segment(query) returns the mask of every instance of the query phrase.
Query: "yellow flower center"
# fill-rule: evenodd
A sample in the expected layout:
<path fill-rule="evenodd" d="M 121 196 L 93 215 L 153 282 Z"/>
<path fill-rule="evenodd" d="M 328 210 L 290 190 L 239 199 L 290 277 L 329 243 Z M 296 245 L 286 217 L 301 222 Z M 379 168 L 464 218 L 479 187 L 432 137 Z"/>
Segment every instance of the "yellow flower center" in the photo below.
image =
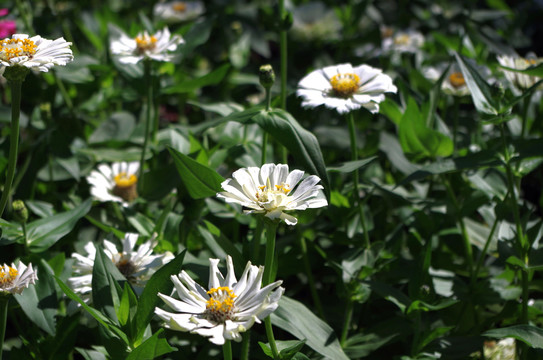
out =
<path fill-rule="evenodd" d="M 154 36 L 149 36 L 148 34 L 144 34 L 136 37 L 135 39 L 138 52 L 143 53 L 146 51 L 153 50 L 156 46 L 157 38 Z"/>
<path fill-rule="evenodd" d="M 18 274 L 18 270 L 7 265 L 3 266 L 5 267 L 0 267 L 0 287 L 5 287 L 6 285 L 10 285 L 17 276 Z"/>
<path fill-rule="evenodd" d="M 8 61 L 16 57 L 25 56 L 31 58 L 35 53 L 37 49 L 37 45 L 30 39 L 5 39 L 0 41 L 0 60 Z"/>
<path fill-rule="evenodd" d="M 359 88 L 360 80 L 359 76 L 353 73 L 336 74 L 330 79 L 330 83 L 332 87 L 334 95 L 338 97 L 344 98 L 348 98 L 352 96 Z"/>
<path fill-rule="evenodd" d="M 223 287 L 213 288 L 208 291 L 207 294 L 210 295 L 210 299 L 206 303 L 206 309 L 204 314 L 208 320 L 219 323 L 223 323 L 227 320 L 231 320 L 233 318 L 234 310 L 234 298 L 238 296 L 234 294 L 233 290 L 226 286 Z"/>
<path fill-rule="evenodd" d="M 460 72 L 453 72 L 449 77 L 449 81 L 452 86 L 457 89 L 466 85 L 466 83 L 462 73 Z"/>
<path fill-rule="evenodd" d="M 408 45 L 410 41 L 410 36 L 406 34 L 400 34 L 394 38 L 394 43 L 397 45 Z"/>
<path fill-rule="evenodd" d="M 176 2 L 172 5 L 172 9 L 177 12 L 181 12 L 181 13 L 185 12 L 187 8 L 187 4 L 183 2 Z"/>
<path fill-rule="evenodd" d="M 124 200 L 128 202 L 132 201 L 138 197 L 137 190 L 137 176 L 133 174 L 128 174 L 125 172 L 121 172 L 114 177 L 115 187 L 114 185 L 112 192 L 113 194 L 120 197 Z"/>

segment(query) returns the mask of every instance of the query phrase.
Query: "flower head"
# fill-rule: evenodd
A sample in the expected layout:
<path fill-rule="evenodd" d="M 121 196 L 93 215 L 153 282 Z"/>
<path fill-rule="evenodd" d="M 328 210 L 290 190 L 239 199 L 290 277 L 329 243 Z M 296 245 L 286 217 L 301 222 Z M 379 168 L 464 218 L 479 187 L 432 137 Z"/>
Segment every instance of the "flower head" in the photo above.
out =
<path fill-rule="evenodd" d="M 302 41 L 308 41 L 315 40 L 326 41 L 335 40 L 340 37 L 341 24 L 334 11 L 328 8 L 321 2 L 308 2 L 292 8 L 293 23 L 291 31 L 293 36 Z"/>
<path fill-rule="evenodd" d="M 300 81 L 298 85 L 297 96 L 303 97 L 302 106 L 312 108 L 321 105 L 337 110 L 341 114 L 364 107 L 374 114 L 379 111 L 379 103 L 385 99 L 384 93 L 389 92 L 395 93 L 397 89 L 393 84 L 391 78 L 387 75 L 382 73 L 382 70 L 365 65 L 361 65 L 353 68 L 349 63 L 330 66 L 311 72 Z"/>
<path fill-rule="evenodd" d="M 384 52 L 395 52 L 404 53 L 402 52 L 415 53 L 420 49 L 424 43 L 424 36 L 419 32 L 415 30 L 410 29 L 403 31 L 395 31 L 391 28 L 387 27 L 381 27 L 382 42 L 381 47 Z"/>
<path fill-rule="evenodd" d="M 111 201 L 119 202 L 126 206 L 131 202 L 137 198 L 137 183 L 138 179 L 136 174 L 139 169 L 139 162 L 115 162 L 110 166 L 103 164 L 99 165 L 97 170 L 93 170 L 87 178 L 87 180 L 91 186 L 90 191 L 93 196 L 97 199 L 104 202 Z"/>
<path fill-rule="evenodd" d="M 166 26 L 163 30 L 157 32 L 153 35 L 149 35 L 146 31 L 138 34 L 134 39 L 121 32 L 120 38 L 112 42 L 110 48 L 113 55 L 118 55 L 120 63 L 131 64 L 136 64 L 141 60 L 146 58 L 158 61 L 171 61 L 173 56 L 170 52 L 176 50 L 178 45 L 184 41 L 179 35 L 172 36 Z"/>
<path fill-rule="evenodd" d="M 157 295 L 175 312 L 168 312 L 157 307 L 154 312 L 164 321 L 167 328 L 180 331 L 189 331 L 209 338 L 212 343 L 222 345 L 227 340 L 241 341 L 241 334 L 272 313 L 278 306 L 278 302 L 284 291 L 280 286 L 283 281 L 277 281 L 262 288 L 263 266 L 257 267 L 248 262 L 239 280 L 236 279 L 232 258 L 227 256 L 227 274 L 224 278 L 218 268 L 219 259 L 210 259 L 210 271 L 208 291 L 198 284 L 183 270 L 179 275 L 170 276 L 180 300 L 160 293 Z"/>
<path fill-rule="evenodd" d="M 30 38 L 25 34 L 15 34 L 10 38 L 6 38 L 0 41 L 0 66 L 4 67 L 23 66 L 28 68 L 46 72 L 55 65 L 65 65 L 73 60 L 73 55 L 70 47 L 71 43 L 67 42 L 62 38 L 51 40 L 45 39 L 38 35 Z"/>
<path fill-rule="evenodd" d="M 540 64 L 543 60 L 542 58 L 537 58 L 533 57 L 527 58 L 516 57 L 506 56 L 498 56 L 497 58 L 500 65 L 507 67 L 516 69 L 521 70 L 527 69 L 528 67 Z M 502 69 L 508 81 L 510 81 L 516 88 L 520 90 L 524 90 L 529 88 L 535 84 L 540 79 L 537 77 Z"/>
<path fill-rule="evenodd" d="M 455 68 L 451 68 L 447 73 L 441 85 L 441 89 L 444 93 L 455 96 L 463 96 L 471 94 L 463 76 L 462 72 Z M 424 76 L 430 80 L 436 82 L 441 76 L 446 67 L 443 66 L 436 67 L 430 67 L 424 70 Z"/>
<path fill-rule="evenodd" d="M 172 1 L 174 2 L 157 3 L 154 8 L 154 16 L 167 22 L 179 22 L 191 20 L 199 16 L 204 13 L 205 9 L 204 5 L 202 1 Z"/>
<path fill-rule="evenodd" d="M 6 264 L 0 266 L 0 294 L 21 294 L 23 290 L 31 284 L 34 284 L 37 279 L 37 274 L 29 263 L 28 267 L 21 262 L 16 266 L 13 262 L 10 266 Z"/>
<path fill-rule="evenodd" d="M 225 181 L 220 185 L 225 191 L 217 194 L 218 198 L 222 198 L 229 203 L 237 203 L 251 210 L 245 210 L 246 213 L 263 213 L 267 218 L 284 220 L 289 225 L 294 225 L 298 222 L 294 216 L 288 215 L 283 211 L 296 210 L 304 210 L 308 208 L 319 208 L 327 205 L 327 201 L 320 196 L 319 190 L 324 188 L 320 185 L 316 185 L 320 180 L 319 176 L 311 175 L 298 184 L 305 172 L 296 169 L 289 173 L 288 165 L 282 164 L 265 164 L 261 168 L 255 167 L 243 168 L 234 172 L 231 179 Z"/>
<path fill-rule="evenodd" d="M 120 252 L 116 245 L 108 240 L 104 240 L 104 252 L 108 258 L 110 258 L 120 272 L 137 290 L 141 290 L 154 272 L 163 265 L 173 259 L 173 255 L 168 252 L 161 254 L 153 254 L 153 249 L 156 244 L 153 237 L 136 248 L 136 245 L 139 235 L 134 233 L 127 233 L 124 238 L 122 244 L 122 249 Z M 68 283 L 74 291 L 82 295 L 88 300 L 92 287 L 92 275 L 94 263 L 96 255 L 96 248 L 93 242 L 89 242 L 84 247 L 86 254 L 82 255 L 74 252 L 72 256 L 75 260 L 73 267 L 74 271 L 74 275 L 68 279 Z"/>

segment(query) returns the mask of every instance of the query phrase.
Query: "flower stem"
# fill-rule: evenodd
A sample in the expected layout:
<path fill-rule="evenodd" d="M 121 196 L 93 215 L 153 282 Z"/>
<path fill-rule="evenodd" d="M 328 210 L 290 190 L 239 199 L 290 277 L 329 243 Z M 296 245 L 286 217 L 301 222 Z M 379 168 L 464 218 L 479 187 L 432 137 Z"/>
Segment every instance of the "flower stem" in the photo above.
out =
<path fill-rule="evenodd" d="M 279 12 L 279 16 L 281 25 L 280 36 L 280 75 L 281 79 L 280 98 L 280 103 L 282 109 L 286 110 L 286 95 L 287 91 L 286 87 L 287 79 L 287 37 L 286 30 L 284 30 L 284 23 L 283 25 L 284 17 L 284 0 L 278 0 Z"/>
<path fill-rule="evenodd" d="M 229 340 L 225 340 L 225 342 L 223 346 L 223 354 L 224 360 L 232 360 L 232 350 L 231 343 Z"/>
<path fill-rule="evenodd" d="M 279 360 L 280 358 L 279 352 L 276 344 L 273 332 L 273 330 L 271 322 L 271 316 L 269 316 L 264 319 L 266 332 L 268 339 L 269 344 L 272 352 L 273 358 L 275 360 Z"/>
<path fill-rule="evenodd" d="M 266 219 L 264 219 L 265 223 L 266 231 L 266 250 L 265 265 L 263 277 L 263 285 L 265 286 L 273 282 L 273 265 L 275 249 L 277 222 Z M 271 317 L 269 316 L 265 318 L 265 325 L 267 337 L 271 348 L 274 359 L 280 359 L 279 353 L 276 345 L 271 322 Z"/>
<path fill-rule="evenodd" d="M 303 236 L 299 235 L 300 246 L 302 254 L 304 265 L 308 279 L 309 284 L 311 293 L 315 307 L 316 307 L 318 312 L 321 319 L 325 319 L 324 314 L 323 308 L 315 286 L 315 282 L 313 277 L 309 260 L 307 253 L 307 247 L 305 239 Z"/>
<path fill-rule="evenodd" d="M 340 342 L 341 346 L 344 347 L 347 339 L 348 334 L 352 319 L 353 311 L 353 304 L 354 306 L 352 299 L 349 297 L 347 304 L 345 308 L 343 327 L 341 335 Z"/>
<path fill-rule="evenodd" d="M 5 337 L 6 326 L 7 320 L 8 308 L 9 300 L 9 296 L 2 295 L 1 297 L 0 295 L 0 360 L 2 359 L 2 355 L 3 345 Z"/>
<path fill-rule="evenodd" d="M 532 95 L 529 95 L 524 98 L 522 113 L 522 122 L 521 135 L 521 139 L 524 139 L 526 134 L 527 127 L 527 123 L 528 109 L 531 101 Z"/>
<path fill-rule="evenodd" d="M 18 152 L 19 130 L 20 106 L 22 81 L 10 81 L 12 101 L 11 121 L 10 142 L 10 146 L 8 164 L 5 183 L 0 201 L 0 218 L 2 216 L 10 195 L 12 183 L 14 178 Z"/>
<path fill-rule="evenodd" d="M 250 337 L 250 331 L 246 331 L 248 332 L 243 333 L 242 337 L 241 352 L 240 359 L 243 360 L 249 360 Z"/>
<path fill-rule="evenodd" d="M 147 89 L 147 108 L 145 124 L 144 137 L 144 141 L 141 154 L 139 173 L 138 177 L 138 181 L 141 191 L 144 187 L 144 180 L 143 175 L 144 171 L 145 155 L 150 133 L 151 112 L 153 99 L 153 92 L 151 78 L 151 60 L 147 59 L 144 62 L 144 74 L 145 82 Z"/>
<path fill-rule="evenodd" d="M 257 225 L 254 233 L 253 238 L 251 245 L 252 249 L 250 260 L 255 263 L 258 263 L 259 257 L 260 247 L 262 234 L 264 227 L 264 220 L 258 217 L 257 221 Z"/>
<path fill-rule="evenodd" d="M 353 193 L 354 203 L 358 205 L 358 209 L 364 237 L 364 246 L 369 249 L 370 245 L 370 241 L 361 201 L 360 200 L 358 183 L 359 181 L 359 177 L 358 168 L 354 172 L 354 179 L 353 184 L 354 188 Z M 348 117 L 350 140 L 352 161 L 358 160 L 358 150 L 356 138 L 356 129 L 354 119 L 354 115 L 352 111 L 350 111 Z"/>

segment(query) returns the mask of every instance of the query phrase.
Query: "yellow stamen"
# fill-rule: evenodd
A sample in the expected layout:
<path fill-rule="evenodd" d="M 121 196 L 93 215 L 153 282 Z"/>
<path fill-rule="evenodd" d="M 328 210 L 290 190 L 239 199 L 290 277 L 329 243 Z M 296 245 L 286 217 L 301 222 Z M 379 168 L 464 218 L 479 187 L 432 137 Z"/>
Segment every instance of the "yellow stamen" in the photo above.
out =
<path fill-rule="evenodd" d="M 453 87 L 458 89 L 459 88 L 466 85 L 466 83 L 462 73 L 460 72 L 453 72 L 449 77 L 449 81 L 450 83 Z"/>
<path fill-rule="evenodd" d="M 406 34 L 400 34 L 394 38 L 394 43 L 397 45 L 408 45 L 410 41 L 410 36 Z"/>
<path fill-rule="evenodd" d="M 210 295 L 210 299 L 206 303 L 206 309 L 205 313 L 209 320 L 222 323 L 227 320 L 232 319 L 234 308 L 234 298 L 238 296 L 234 294 L 233 290 L 226 286 L 222 286 L 224 287 L 213 288 L 208 291 L 207 294 Z"/>
<path fill-rule="evenodd" d="M 172 9 L 177 12 L 185 12 L 187 8 L 187 4 L 183 2 L 177 2 L 172 5 Z"/>
<path fill-rule="evenodd" d="M 330 83 L 333 89 L 334 95 L 340 97 L 344 98 L 348 98 L 352 96 L 359 88 L 360 80 L 359 76 L 353 73 L 336 74 L 330 79 Z"/>
<path fill-rule="evenodd" d="M 121 172 L 114 177 L 115 185 L 112 191 L 113 194 L 120 197 L 124 200 L 128 202 L 132 201 L 138 197 L 137 190 L 137 176 L 133 174 L 128 174 L 125 172 Z"/>
<path fill-rule="evenodd" d="M 142 53 L 149 50 L 153 50 L 156 46 L 157 38 L 154 36 L 149 36 L 148 34 L 144 34 L 144 35 L 137 36 L 135 39 L 138 51 Z"/>
<path fill-rule="evenodd" d="M 10 284 L 16 278 L 18 274 L 18 270 L 7 265 L 3 267 L 0 267 L 0 286 L 5 286 L 3 285 Z"/>
<path fill-rule="evenodd" d="M 37 49 L 37 45 L 33 41 L 29 39 L 5 39 L 0 41 L 0 59 L 4 61 L 8 61 L 16 57 L 25 56 L 31 58 L 35 53 Z"/>

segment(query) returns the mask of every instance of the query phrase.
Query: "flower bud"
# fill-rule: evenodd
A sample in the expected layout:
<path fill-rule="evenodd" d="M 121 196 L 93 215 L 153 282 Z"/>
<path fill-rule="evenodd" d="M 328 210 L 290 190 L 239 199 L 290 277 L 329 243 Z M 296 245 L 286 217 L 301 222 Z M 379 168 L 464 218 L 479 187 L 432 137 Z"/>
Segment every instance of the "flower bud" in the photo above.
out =
<path fill-rule="evenodd" d="M 23 224 L 27 222 L 28 218 L 28 210 L 22 200 L 14 200 L 12 204 L 13 214 L 14 220 L 18 222 Z"/>
<path fill-rule="evenodd" d="M 271 88 L 275 81 L 275 74 L 271 65 L 267 64 L 266 65 L 262 65 L 259 70 L 259 77 L 260 83 L 263 87 L 267 89 Z"/>

